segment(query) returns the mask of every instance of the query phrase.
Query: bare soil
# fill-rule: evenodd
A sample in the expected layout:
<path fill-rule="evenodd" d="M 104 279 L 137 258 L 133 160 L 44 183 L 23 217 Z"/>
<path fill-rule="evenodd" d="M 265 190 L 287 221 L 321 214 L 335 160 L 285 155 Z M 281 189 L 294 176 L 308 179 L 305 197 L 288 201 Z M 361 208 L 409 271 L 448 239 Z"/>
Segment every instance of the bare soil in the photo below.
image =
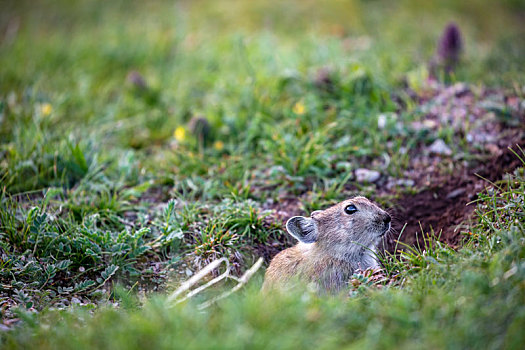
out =
<path fill-rule="evenodd" d="M 493 90 L 479 91 L 475 93 L 464 84 L 458 84 L 448 87 L 438 86 L 420 100 L 421 106 L 427 111 L 421 123 L 435 129 L 442 125 L 452 125 L 456 137 L 470 139 L 471 158 L 478 160 L 459 162 L 442 155 L 429 154 L 424 148 L 412 152 L 411 156 L 413 160 L 407 173 L 414 182 L 417 194 L 404 194 L 397 200 L 393 210 L 395 232 L 403 232 L 399 240 L 410 245 L 422 244 L 423 234 L 432 232 L 443 241 L 454 247 L 460 246 L 468 228 L 468 223 L 473 217 L 477 195 L 494 182 L 501 180 L 505 174 L 513 172 L 516 168 L 523 165 L 518 158 L 509 148 L 519 152 L 518 148 L 525 146 L 525 110 L 520 98 L 506 95 L 503 91 Z M 392 250 L 398 237 L 389 237 L 385 248 Z M 466 130 L 465 125 L 472 125 L 471 130 Z"/>
<path fill-rule="evenodd" d="M 394 218 L 393 225 L 396 232 L 403 232 L 399 240 L 410 245 L 422 244 L 423 233 L 433 232 L 444 242 L 456 247 L 460 245 L 466 231 L 464 224 L 471 219 L 476 206 L 475 202 L 478 193 L 491 186 L 491 182 L 499 181 L 506 173 L 510 173 L 521 165 L 520 161 L 507 147 L 518 145 L 523 148 L 525 140 L 521 139 L 514 143 L 509 143 L 504 149 L 502 154 L 469 168 L 462 168 L 449 175 L 431 174 L 431 186 L 413 195 L 405 195 L 398 199 L 393 214 Z M 399 237 L 390 237 L 387 246 L 390 251 L 395 245 L 394 240 Z"/>

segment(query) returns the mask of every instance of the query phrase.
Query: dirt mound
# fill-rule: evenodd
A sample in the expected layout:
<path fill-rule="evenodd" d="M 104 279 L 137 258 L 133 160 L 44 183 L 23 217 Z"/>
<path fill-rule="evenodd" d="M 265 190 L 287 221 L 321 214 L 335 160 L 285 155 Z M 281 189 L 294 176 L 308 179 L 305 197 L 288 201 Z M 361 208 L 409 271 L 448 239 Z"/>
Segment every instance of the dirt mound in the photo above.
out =
<path fill-rule="evenodd" d="M 523 148 L 525 141 L 522 137 L 518 142 L 502 142 L 502 146 L 507 143 L 509 144 L 502 149 L 500 154 L 485 162 L 481 162 L 470 168 L 463 168 L 450 175 L 433 174 L 430 186 L 414 195 L 405 195 L 398 200 L 394 212 L 394 230 L 399 233 L 404 228 L 400 240 L 411 245 L 422 244 L 422 231 L 426 233 L 433 231 L 436 235 L 440 235 L 440 240 L 454 246 L 460 245 L 465 230 L 461 227 L 472 215 L 475 209 L 475 203 L 470 203 L 477 198 L 477 194 L 485 189 L 491 182 L 500 180 L 505 174 L 511 172 L 521 165 L 520 161 L 507 147 L 518 144 Z M 399 237 L 391 237 L 387 243 L 387 249 L 392 250 L 395 245 L 394 240 Z"/>
<path fill-rule="evenodd" d="M 469 146 L 470 158 L 482 159 L 474 163 L 467 161 L 468 157 L 462 157 L 462 162 L 450 158 L 450 152 L 442 152 L 438 154 L 423 146 L 411 152 L 411 162 L 405 174 L 414 182 L 417 193 L 407 194 L 398 199 L 394 208 L 394 230 L 399 232 L 404 228 L 400 240 L 410 245 L 422 244 L 423 233 L 434 232 L 442 241 L 457 247 L 461 242 L 469 221 L 475 209 L 475 203 L 470 204 L 491 182 L 499 180 L 507 173 L 522 165 L 517 157 L 508 148 L 517 149 L 516 145 L 523 146 L 525 142 L 524 126 L 525 116 L 522 99 L 515 96 L 507 96 L 504 91 L 484 89 L 475 93 L 467 84 L 459 83 L 448 87 L 436 84 L 429 89 L 428 96 L 420 96 L 420 108 L 425 114 L 420 121 L 413 123 L 413 127 L 428 128 L 437 133 L 442 124 L 450 126 L 454 132 L 454 141 L 459 142 L 466 140 Z M 398 237 L 390 237 L 386 245 L 387 249 L 392 250 Z"/>

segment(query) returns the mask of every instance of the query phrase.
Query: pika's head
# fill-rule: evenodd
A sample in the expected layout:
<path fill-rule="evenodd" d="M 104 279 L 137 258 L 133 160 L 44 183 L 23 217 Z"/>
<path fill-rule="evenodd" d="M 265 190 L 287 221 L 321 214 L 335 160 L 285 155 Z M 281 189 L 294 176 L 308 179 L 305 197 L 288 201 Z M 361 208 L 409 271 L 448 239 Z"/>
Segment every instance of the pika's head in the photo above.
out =
<path fill-rule="evenodd" d="M 296 216 L 289 219 L 286 225 L 287 231 L 302 243 L 314 243 L 337 255 L 350 254 L 360 247 L 374 248 L 389 230 L 391 219 L 389 214 L 364 197 L 356 197 L 339 203 L 325 210 L 312 212 L 311 217 Z"/>

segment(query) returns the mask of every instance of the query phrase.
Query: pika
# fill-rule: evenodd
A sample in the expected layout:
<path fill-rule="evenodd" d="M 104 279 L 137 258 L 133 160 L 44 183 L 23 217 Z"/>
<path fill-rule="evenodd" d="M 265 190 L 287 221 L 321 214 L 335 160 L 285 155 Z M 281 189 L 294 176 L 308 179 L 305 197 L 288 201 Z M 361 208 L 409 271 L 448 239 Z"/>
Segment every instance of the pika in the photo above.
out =
<path fill-rule="evenodd" d="M 325 210 L 313 212 L 310 217 L 295 216 L 288 220 L 286 226 L 288 233 L 298 240 L 298 244 L 279 253 L 272 260 L 265 274 L 263 290 L 285 285 L 293 278 L 298 278 L 314 285 L 319 292 L 337 293 L 346 287 L 350 278 L 357 269 L 364 269 L 380 267 L 376 257 L 376 249 L 383 236 L 391 229 L 391 216 L 386 212 L 364 197 L 355 197 L 339 203 Z"/>

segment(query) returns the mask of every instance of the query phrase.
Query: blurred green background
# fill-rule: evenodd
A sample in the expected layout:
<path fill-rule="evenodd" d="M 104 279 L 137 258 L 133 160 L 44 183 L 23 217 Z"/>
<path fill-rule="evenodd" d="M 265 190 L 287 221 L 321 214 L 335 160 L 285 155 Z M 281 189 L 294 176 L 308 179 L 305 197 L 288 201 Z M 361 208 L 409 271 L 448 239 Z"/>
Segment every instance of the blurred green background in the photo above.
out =
<path fill-rule="evenodd" d="M 96 72 L 117 74 L 127 68 L 146 68 L 153 73 L 176 79 L 163 69 L 169 61 L 176 64 L 176 56 L 188 51 L 197 51 L 203 56 L 220 45 L 225 49 L 234 34 L 248 39 L 267 38 L 260 45 L 271 45 L 275 56 L 286 48 L 300 54 L 306 41 L 314 36 L 327 38 L 362 37 L 363 41 L 347 42 L 347 48 L 351 51 L 371 47 L 379 56 L 385 48 L 394 50 L 375 60 L 409 60 L 411 64 L 425 62 L 432 54 L 438 37 L 447 22 L 456 21 L 465 36 L 467 62 L 486 63 L 487 71 L 482 73 L 480 68 L 470 72 L 479 80 L 497 79 L 496 73 L 509 73 L 509 67 L 517 68 L 518 60 L 523 52 L 523 26 L 525 2 L 518 0 L 489 1 L 481 0 L 453 1 L 379 1 L 302 1 L 129 1 L 119 0 L 108 2 L 92 0 L 79 1 L 2 1 L 1 20 L 4 37 L 2 48 L 3 56 L 17 54 L 26 74 L 36 79 L 37 69 L 54 57 L 49 57 L 52 44 L 63 48 L 54 54 L 62 56 L 62 70 L 70 65 L 83 66 L 86 71 L 90 68 L 84 60 L 106 58 L 107 71 Z M 10 77 L 3 76 L 2 84 L 11 83 Z M 240 54 L 224 50 L 223 55 Z M 14 27 L 20 28 L 13 36 Z M 3 75 L 8 71 L 4 65 Z M 114 52 L 118 46 L 119 53 Z"/>

